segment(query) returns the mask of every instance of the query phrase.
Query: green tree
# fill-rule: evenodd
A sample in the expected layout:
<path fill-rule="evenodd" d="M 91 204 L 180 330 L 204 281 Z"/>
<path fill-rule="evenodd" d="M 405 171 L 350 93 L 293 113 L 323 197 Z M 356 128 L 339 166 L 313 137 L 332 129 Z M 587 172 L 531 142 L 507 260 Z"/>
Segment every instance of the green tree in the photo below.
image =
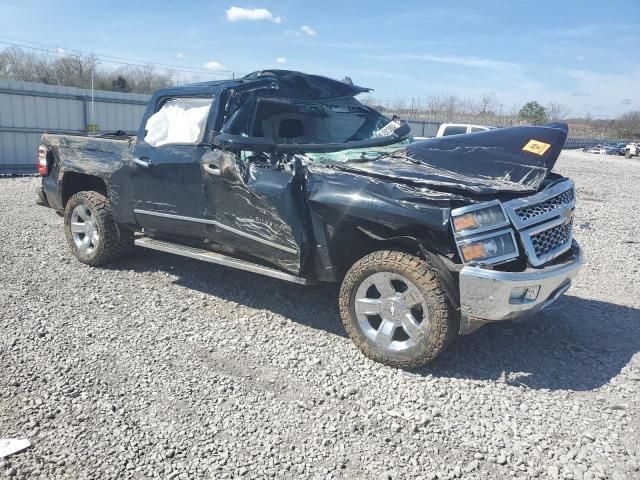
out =
<path fill-rule="evenodd" d="M 119 75 L 118 75 L 116 79 L 112 80 L 112 90 L 120 92 L 131 92 L 132 89 L 129 85 L 127 81 L 123 76 Z"/>
<path fill-rule="evenodd" d="M 546 109 L 536 101 L 532 101 L 525 104 L 520 110 L 518 114 L 519 119 L 528 123 L 532 125 L 540 125 L 546 123 L 548 120 L 548 115 Z"/>

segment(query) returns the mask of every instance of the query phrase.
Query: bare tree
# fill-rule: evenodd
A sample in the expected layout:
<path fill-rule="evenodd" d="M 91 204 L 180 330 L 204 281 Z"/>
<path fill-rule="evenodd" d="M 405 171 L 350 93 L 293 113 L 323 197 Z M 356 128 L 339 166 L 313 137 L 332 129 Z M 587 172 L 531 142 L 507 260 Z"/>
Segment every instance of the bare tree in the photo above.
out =
<path fill-rule="evenodd" d="M 478 114 L 480 115 L 482 123 L 485 123 L 488 116 L 493 116 L 497 104 L 499 103 L 497 97 L 492 93 L 486 93 L 480 96 L 478 103 Z"/>
<path fill-rule="evenodd" d="M 406 99 L 402 98 L 403 97 L 398 97 L 393 100 L 393 104 L 392 107 L 395 112 L 400 113 L 406 111 Z"/>
<path fill-rule="evenodd" d="M 441 110 L 441 102 L 439 96 L 427 96 L 425 100 L 426 109 L 428 114 L 431 119 L 436 121 L 439 120 L 439 114 Z"/>
<path fill-rule="evenodd" d="M 620 116 L 614 123 L 613 127 L 618 138 L 632 140 L 636 140 L 640 139 L 640 111 L 630 111 Z"/>
<path fill-rule="evenodd" d="M 444 97 L 443 106 L 443 112 L 444 118 L 446 122 L 454 122 L 459 115 L 460 111 L 460 101 L 458 97 L 454 95 Z"/>
<path fill-rule="evenodd" d="M 569 114 L 570 110 L 566 104 L 559 102 L 550 102 L 545 106 L 546 110 L 549 120 L 554 121 L 562 120 L 566 118 Z"/>
<path fill-rule="evenodd" d="M 176 75 L 172 70 L 158 71 L 151 65 L 140 67 L 116 69 L 106 69 L 100 66 L 96 57 L 92 55 L 87 55 L 70 52 L 61 52 L 52 57 L 28 52 L 16 47 L 11 47 L 0 51 L 0 77 L 47 84 L 90 88 L 93 75 L 95 89 L 109 90 L 121 89 L 124 84 L 131 86 L 133 92 L 150 93 L 175 83 Z"/>

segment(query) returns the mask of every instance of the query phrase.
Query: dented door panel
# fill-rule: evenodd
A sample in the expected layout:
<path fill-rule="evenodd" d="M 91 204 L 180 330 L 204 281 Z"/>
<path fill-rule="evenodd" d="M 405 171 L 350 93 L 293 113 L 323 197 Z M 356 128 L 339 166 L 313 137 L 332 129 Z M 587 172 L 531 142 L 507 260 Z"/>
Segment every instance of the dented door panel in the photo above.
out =
<path fill-rule="evenodd" d="M 134 194 L 133 209 L 138 224 L 150 232 L 200 239 L 205 237 L 205 229 L 201 214 L 201 207 L 203 202 L 202 177 L 200 171 L 200 159 L 207 150 L 206 146 L 186 145 L 166 145 L 155 147 L 140 142 L 135 148 L 132 163 Z M 141 161 L 136 163 L 135 158 Z M 143 162 L 149 165 L 144 167 Z"/>
<path fill-rule="evenodd" d="M 299 178 L 291 169 L 272 166 L 256 159 L 240 161 L 234 153 L 215 150 L 202 157 L 202 168 L 204 195 L 204 218 L 210 221 L 206 226 L 206 240 L 234 250 L 239 253 L 259 258 L 296 274 L 300 272 L 305 233 L 301 186 Z"/>

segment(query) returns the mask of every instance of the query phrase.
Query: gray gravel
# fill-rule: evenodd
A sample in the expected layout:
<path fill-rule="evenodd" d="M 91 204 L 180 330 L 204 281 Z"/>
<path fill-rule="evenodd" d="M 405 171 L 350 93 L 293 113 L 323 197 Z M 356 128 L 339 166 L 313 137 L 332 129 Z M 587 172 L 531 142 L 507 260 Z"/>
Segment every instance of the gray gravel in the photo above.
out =
<path fill-rule="evenodd" d="M 575 178 L 578 188 L 576 234 L 587 255 L 586 265 L 569 294 L 534 320 L 518 324 L 491 325 L 457 341 L 435 365 L 413 372 L 397 371 L 366 360 L 346 338 L 338 318 L 334 287 L 305 288 L 147 250 L 108 268 L 89 268 L 73 260 L 65 245 L 61 218 L 49 209 L 34 206 L 36 178 L 0 179 L 0 437 L 28 437 L 34 447 L 0 463 L 0 475 L 16 478 L 122 479 L 127 478 L 342 478 L 357 479 L 511 478 L 640 479 L 640 161 L 570 152 L 563 155 L 556 169 Z"/>

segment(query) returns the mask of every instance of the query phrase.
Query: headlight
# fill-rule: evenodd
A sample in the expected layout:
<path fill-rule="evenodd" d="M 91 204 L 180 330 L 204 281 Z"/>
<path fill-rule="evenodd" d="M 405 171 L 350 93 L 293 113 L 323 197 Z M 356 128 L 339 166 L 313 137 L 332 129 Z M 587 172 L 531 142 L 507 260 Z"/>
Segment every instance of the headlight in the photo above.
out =
<path fill-rule="evenodd" d="M 454 231 L 458 236 L 464 236 L 508 225 L 510 225 L 500 201 L 494 201 L 481 204 L 464 207 L 452 210 L 451 214 Z"/>
<path fill-rule="evenodd" d="M 461 257 L 465 263 L 474 262 L 481 262 L 496 263 L 517 257 L 519 253 L 512 230 L 502 230 L 502 231 L 469 239 L 458 241 L 458 246 Z"/>

